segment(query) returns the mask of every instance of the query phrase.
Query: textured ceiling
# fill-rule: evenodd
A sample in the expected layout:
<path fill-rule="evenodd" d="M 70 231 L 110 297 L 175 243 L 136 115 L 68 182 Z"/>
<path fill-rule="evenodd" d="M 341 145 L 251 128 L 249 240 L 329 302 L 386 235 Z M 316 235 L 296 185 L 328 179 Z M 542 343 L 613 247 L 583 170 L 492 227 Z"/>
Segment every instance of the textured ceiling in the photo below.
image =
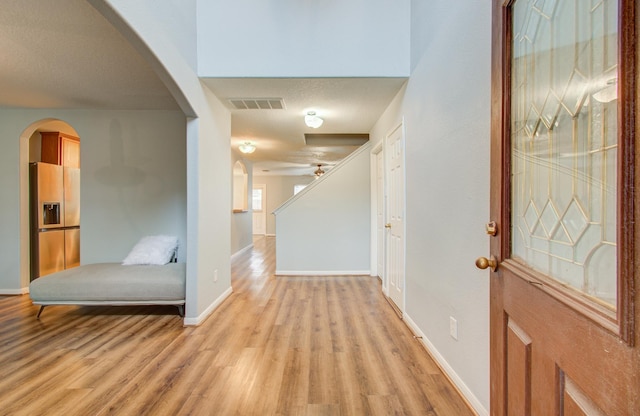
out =
<path fill-rule="evenodd" d="M 236 148 L 245 141 L 255 143 L 257 147 L 255 152 L 244 157 L 254 162 L 254 174 L 310 174 L 316 164 L 333 165 L 358 147 L 349 143 L 342 145 L 306 145 L 304 133 L 323 134 L 346 134 L 369 133 L 374 124 L 405 82 L 405 78 L 261 78 L 257 79 L 207 78 L 204 82 L 232 111 L 232 147 Z M 283 98 L 285 110 L 235 110 L 228 100 L 232 98 Z M 308 128 L 304 123 L 304 115 L 311 110 L 325 121 L 319 129 Z M 278 164 L 272 162 L 288 162 L 278 168 Z"/>
<path fill-rule="evenodd" d="M 176 101 L 148 64 L 115 28 L 85 0 L 1 0 L 0 9 L 0 108 L 119 109 L 179 110 Z M 318 163 L 331 166 L 357 148 L 353 145 L 309 146 L 304 143 L 304 133 L 367 133 L 407 79 L 401 78 L 263 78 L 256 79 L 206 78 L 202 80 L 232 111 L 232 148 L 236 149 L 244 140 L 256 144 L 257 150 L 246 158 L 254 163 L 254 174 L 310 174 Z M 236 110 L 226 101 L 230 98 L 282 98 L 286 107 L 281 110 Z M 304 116 L 308 110 L 314 110 L 326 121 L 318 130 L 304 126 Z"/>
<path fill-rule="evenodd" d="M 150 67 L 125 39 L 85 0 L 60 0 L 52 1 L 30 0 L 2 0 L 0 7 L 0 47 L 3 57 L 0 61 L 0 107 L 49 108 L 163 109 L 179 110 L 174 99 Z"/>

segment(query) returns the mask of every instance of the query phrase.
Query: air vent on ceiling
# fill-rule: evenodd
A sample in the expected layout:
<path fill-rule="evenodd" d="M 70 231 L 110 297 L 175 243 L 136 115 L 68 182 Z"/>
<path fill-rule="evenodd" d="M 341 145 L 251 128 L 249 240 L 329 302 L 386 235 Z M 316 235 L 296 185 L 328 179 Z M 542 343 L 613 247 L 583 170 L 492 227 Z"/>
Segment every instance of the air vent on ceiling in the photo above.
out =
<path fill-rule="evenodd" d="M 228 100 L 231 105 L 233 109 L 242 110 L 271 110 L 284 109 L 284 102 L 282 98 L 232 98 Z"/>

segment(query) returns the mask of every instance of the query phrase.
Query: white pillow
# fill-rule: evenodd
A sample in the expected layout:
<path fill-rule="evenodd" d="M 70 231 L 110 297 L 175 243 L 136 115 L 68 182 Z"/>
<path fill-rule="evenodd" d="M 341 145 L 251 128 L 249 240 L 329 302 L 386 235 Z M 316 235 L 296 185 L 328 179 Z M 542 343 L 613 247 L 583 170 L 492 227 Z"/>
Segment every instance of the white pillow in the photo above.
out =
<path fill-rule="evenodd" d="M 147 236 L 142 238 L 133 248 L 121 264 L 126 265 L 136 265 L 140 264 L 153 265 L 163 265 L 169 263 L 178 245 L 178 238 L 173 236 L 158 235 L 160 236 Z"/>

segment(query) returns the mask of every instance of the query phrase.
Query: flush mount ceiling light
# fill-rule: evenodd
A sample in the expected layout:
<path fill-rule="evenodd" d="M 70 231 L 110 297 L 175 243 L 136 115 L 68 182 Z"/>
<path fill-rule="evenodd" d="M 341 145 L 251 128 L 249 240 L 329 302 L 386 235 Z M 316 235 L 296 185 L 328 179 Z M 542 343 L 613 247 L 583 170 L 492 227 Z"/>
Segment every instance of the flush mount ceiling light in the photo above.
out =
<path fill-rule="evenodd" d="M 247 154 L 252 153 L 255 151 L 256 147 L 255 145 L 249 142 L 246 142 L 239 146 L 239 150 L 243 153 Z"/>
<path fill-rule="evenodd" d="M 618 95 L 617 94 L 617 78 L 613 78 L 606 81 L 606 86 L 603 87 L 598 91 L 593 94 L 593 98 L 599 102 L 604 103 L 608 103 L 613 101 L 617 99 Z"/>
<path fill-rule="evenodd" d="M 315 128 L 319 128 L 323 123 L 323 119 L 317 116 L 315 111 L 308 111 L 306 116 L 305 117 L 305 123 L 308 127 Z"/>

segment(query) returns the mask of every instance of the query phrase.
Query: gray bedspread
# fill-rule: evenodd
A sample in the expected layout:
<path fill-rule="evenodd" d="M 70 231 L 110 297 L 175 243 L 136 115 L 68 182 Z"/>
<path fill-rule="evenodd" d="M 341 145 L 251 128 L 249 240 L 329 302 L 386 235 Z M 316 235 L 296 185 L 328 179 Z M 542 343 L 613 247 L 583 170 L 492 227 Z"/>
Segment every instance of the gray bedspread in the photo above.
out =
<path fill-rule="evenodd" d="M 34 280 L 30 285 L 30 296 L 35 304 L 126 304 L 130 303 L 153 304 L 184 304 L 185 296 L 185 263 L 170 263 L 162 266 L 152 265 L 130 265 L 124 266 L 118 263 L 100 263 L 85 265 L 44 276 Z"/>

